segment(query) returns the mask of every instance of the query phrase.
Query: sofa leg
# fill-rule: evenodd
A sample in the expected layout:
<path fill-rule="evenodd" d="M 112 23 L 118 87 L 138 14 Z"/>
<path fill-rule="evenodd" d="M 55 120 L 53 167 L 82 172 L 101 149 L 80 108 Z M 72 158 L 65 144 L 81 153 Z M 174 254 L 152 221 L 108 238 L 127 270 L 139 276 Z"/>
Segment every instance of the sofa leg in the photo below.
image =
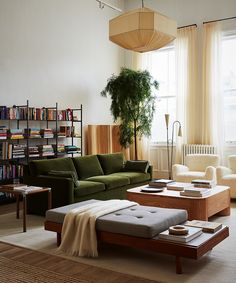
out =
<path fill-rule="evenodd" d="M 61 233 L 57 233 L 57 246 L 60 246 L 61 242 Z"/>

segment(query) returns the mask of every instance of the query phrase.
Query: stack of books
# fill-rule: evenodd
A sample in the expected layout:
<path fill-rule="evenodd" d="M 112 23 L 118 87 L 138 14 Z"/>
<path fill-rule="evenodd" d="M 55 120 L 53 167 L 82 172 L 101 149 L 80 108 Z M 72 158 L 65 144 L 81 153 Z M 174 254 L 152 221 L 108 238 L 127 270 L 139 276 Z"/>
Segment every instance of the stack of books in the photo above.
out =
<path fill-rule="evenodd" d="M 67 154 L 72 153 L 76 153 L 81 150 L 76 146 L 74 145 L 66 145 L 65 148 L 65 150 Z"/>
<path fill-rule="evenodd" d="M 74 136 L 74 132 L 75 130 L 74 126 L 60 126 L 60 131 L 58 135 L 58 136 L 65 137 L 72 137 Z"/>
<path fill-rule="evenodd" d="M 56 145 L 53 145 L 54 149 L 54 151 L 60 153 L 64 153 L 65 151 L 65 145 L 63 144 L 58 144 L 56 149 Z"/>
<path fill-rule="evenodd" d="M 186 243 L 201 235 L 202 233 L 202 228 L 192 227 L 188 227 L 188 234 L 184 235 L 177 235 L 171 234 L 170 235 L 169 230 L 164 231 L 159 234 L 159 239 L 167 240 L 170 241 Z"/>
<path fill-rule="evenodd" d="M 29 138 L 41 138 L 40 132 L 40 128 L 29 128 L 28 130 L 29 130 L 28 134 L 29 132 Z M 27 134 L 27 130 L 26 128 L 25 130 L 25 134 Z"/>
<path fill-rule="evenodd" d="M 9 132 L 9 138 L 12 139 L 24 139 L 23 130 L 24 129 L 10 129 Z"/>
<path fill-rule="evenodd" d="M 206 188 L 213 188 L 211 187 L 215 186 L 215 181 L 211 180 L 206 180 L 198 179 L 194 179 L 196 180 L 192 180 L 191 183 L 195 186 L 193 187 Z"/>
<path fill-rule="evenodd" d="M 29 158 L 30 157 L 39 157 L 40 156 L 38 146 L 29 146 L 28 151 Z"/>
<path fill-rule="evenodd" d="M 187 188 L 183 191 L 180 191 L 180 195 L 182 196 L 197 197 L 203 197 L 209 195 L 211 192 L 211 190 L 204 188 L 198 188 L 192 187 L 194 188 L 189 187 L 191 188 Z"/>
<path fill-rule="evenodd" d="M 170 183 L 166 185 L 168 186 L 166 186 L 168 190 L 183 191 L 188 188 L 193 188 L 193 184 L 189 183 L 173 182 Z"/>
<path fill-rule="evenodd" d="M 202 228 L 202 231 L 208 233 L 214 233 L 222 228 L 222 224 L 221 223 L 213 222 L 198 220 L 193 220 L 191 221 L 187 221 L 184 225 L 186 226 Z"/>
<path fill-rule="evenodd" d="M 7 130 L 6 126 L 0 126 L 0 140 L 4 140 L 7 139 Z"/>
<path fill-rule="evenodd" d="M 169 184 L 175 181 L 167 179 L 154 179 L 150 181 L 149 182 L 149 186 L 151 187 L 162 188 L 167 186 L 167 184 Z"/>
<path fill-rule="evenodd" d="M 12 158 L 16 159 L 19 158 L 25 158 L 25 153 L 26 145 L 24 144 L 14 144 L 12 150 Z"/>
<path fill-rule="evenodd" d="M 40 156 L 43 157 L 48 156 L 52 156 L 54 155 L 54 151 L 52 145 L 39 145 L 38 148 L 39 148 Z"/>
<path fill-rule="evenodd" d="M 53 130 L 49 128 L 45 129 L 42 129 L 41 132 L 43 138 L 53 138 L 54 137 Z"/>

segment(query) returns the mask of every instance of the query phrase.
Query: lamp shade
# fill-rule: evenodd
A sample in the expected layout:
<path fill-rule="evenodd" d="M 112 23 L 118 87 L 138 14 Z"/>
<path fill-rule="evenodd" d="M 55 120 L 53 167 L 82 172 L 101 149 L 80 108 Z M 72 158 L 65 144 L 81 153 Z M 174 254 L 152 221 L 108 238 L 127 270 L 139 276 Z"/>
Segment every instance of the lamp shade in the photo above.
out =
<path fill-rule="evenodd" d="M 147 8 L 143 7 L 143 8 L 133 10 L 125 13 L 109 21 L 109 38 L 111 41 L 124 48 L 138 52 L 145 52 L 158 49 L 166 45 L 175 39 L 177 34 L 177 25 L 175 21 L 157 12 Z"/>

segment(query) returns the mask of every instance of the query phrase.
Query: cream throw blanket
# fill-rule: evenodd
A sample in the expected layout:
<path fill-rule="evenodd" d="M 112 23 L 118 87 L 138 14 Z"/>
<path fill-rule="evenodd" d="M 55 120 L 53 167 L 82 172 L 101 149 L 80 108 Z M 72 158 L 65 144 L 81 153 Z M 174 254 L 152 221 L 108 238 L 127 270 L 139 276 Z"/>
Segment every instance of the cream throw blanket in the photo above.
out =
<path fill-rule="evenodd" d="M 82 206 L 74 209 L 67 213 L 64 220 L 62 230 L 62 241 L 59 250 L 71 255 L 94 257 L 98 257 L 97 244 L 96 229 L 95 227 L 97 218 L 104 215 L 118 210 L 136 205 L 139 205 L 135 202 L 133 202 L 126 200 L 109 200 L 107 201 L 99 201 Z"/>

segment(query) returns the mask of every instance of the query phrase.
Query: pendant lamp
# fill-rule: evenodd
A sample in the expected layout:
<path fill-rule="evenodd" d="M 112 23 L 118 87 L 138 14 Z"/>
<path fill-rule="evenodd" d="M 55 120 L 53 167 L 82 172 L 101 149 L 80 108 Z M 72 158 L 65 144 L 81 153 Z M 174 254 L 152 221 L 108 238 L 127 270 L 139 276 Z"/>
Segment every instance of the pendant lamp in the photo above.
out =
<path fill-rule="evenodd" d="M 109 39 L 114 43 L 126 49 L 131 50 L 138 52 L 146 52 L 158 49 L 166 45 L 175 39 L 177 34 L 177 22 L 157 12 L 147 8 L 143 6 L 143 0 L 142 2 L 142 8 L 129 11 L 109 21 Z"/>

